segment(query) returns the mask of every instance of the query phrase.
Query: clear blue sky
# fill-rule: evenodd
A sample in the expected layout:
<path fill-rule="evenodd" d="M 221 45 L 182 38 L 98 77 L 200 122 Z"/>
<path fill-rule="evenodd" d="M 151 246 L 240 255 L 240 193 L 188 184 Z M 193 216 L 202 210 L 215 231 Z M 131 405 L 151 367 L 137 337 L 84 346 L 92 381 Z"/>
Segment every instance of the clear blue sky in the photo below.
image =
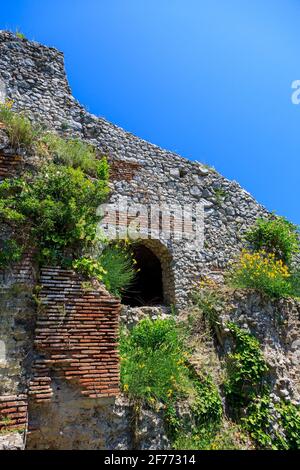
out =
<path fill-rule="evenodd" d="M 291 82 L 300 78 L 300 0 L 46 0 L 1 0 L 0 25 L 2 29 L 20 29 L 27 37 L 58 48 L 65 53 L 66 68 L 73 93 L 91 112 L 102 116 L 141 137 L 191 159 L 202 161 L 213 166 L 228 178 L 236 180 L 268 208 L 300 224 L 299 202 L 300 198 L 300 106 L 291 103 Z"/>

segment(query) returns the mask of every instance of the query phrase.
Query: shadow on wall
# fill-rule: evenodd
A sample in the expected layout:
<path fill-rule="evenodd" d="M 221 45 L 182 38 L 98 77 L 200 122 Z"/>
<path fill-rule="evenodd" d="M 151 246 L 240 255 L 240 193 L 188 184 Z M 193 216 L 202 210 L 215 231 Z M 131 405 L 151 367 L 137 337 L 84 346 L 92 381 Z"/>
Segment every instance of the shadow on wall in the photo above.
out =
<path fill-rule="evenodd" d="M 172 273 L 172 259 L 170 254 L 166 247 L 158 240 L 145 240 L 133 246 L 134 257 L 137 263 L 136 265 L 137 273 L 135 280 L 131 285 L 124 293 L 122 297 L 122 303 L 131 307 L 163 305 L 169 305 L 175 301 L 174 283 Z"/>

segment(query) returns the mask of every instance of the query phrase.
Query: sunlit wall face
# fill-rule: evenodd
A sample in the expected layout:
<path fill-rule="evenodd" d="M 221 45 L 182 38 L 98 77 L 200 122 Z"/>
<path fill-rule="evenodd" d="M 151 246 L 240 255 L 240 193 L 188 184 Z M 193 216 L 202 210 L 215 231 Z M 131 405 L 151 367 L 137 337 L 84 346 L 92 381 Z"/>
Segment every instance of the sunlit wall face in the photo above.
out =
<path fill-rule="evenodd" d="M 300 222 L 298 206 L 300 187 L 298 183 L 300 144 L 300 106 L 292 103 L 292 83 L 300 79 L 299 30 L 300 4 L 297 0 L 237 0 L 185 1 L 153 0 L 147 3 L 136 0 L 87 1 L 31 0 L 16 0 L 9 2 L 1 2 L 1 27 L 22 31 L 27 37 L 64 50 L 68 75 L 74 95 L 93 112 L 150 141 L 188 157 L 212 165 L 227 177 L 236 180 L 269 209 L 286 216 L 296 223 Z"/>

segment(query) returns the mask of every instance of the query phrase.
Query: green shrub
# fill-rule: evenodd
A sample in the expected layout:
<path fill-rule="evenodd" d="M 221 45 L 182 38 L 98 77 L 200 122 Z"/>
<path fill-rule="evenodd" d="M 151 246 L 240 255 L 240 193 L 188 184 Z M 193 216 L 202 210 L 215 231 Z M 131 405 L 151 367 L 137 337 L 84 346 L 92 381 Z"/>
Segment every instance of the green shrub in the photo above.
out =
<path fill-rule="evenodd" d="M 221 188 L 218 188 L 214 189 L 214 192 L 216 204 L 220 206 L 226 197 L 227 196 L 227 192 L 223 189 Z"/>
<path fill-rule="evenodd" d="M 291 274 L 288 267 L 280 260 L 276 259 L 274 254 L 263 252 L 250 253 L 243 251 L 239 259 L 233 265 L 227 279 L 230 285 L 236 288 L 248 288 L 255 289 L 272 297 L 288 297 L 294 295 L 294 289 Z"/>
<path fill-rule="evenodd" d="M 208 422 L 207 425 L 199 428 L 194 427 L 189 430 L 181 428 L 173 443 L 172 448 L 176 450 L 207 450 L 211 449 L 212 444 L 217 434 L 216 429 L 214 425 L 212 427 Z M 178 425 L 182 426 L 182 422 Z"/>
<path fill-rule="evenodd" d="M 299 252 L 299 228 L 287 220 L 283 217 L 277 217 L 271 220 L 267 219 L 258 219 L 255 226 L 246 234 L 246 240 L 250 243 L 253 250 L 255 251 L 259 251 L 263 250 L 270 254 L 274 254 L 277 260 L 282 260 L 284 264 L 289 264 L 292 260 L 294 255 Z"/>
<path fill-rule="evenodd" d="M 39 174 L 35 176 L 28 174 L 22 178 L 4 181 L 0 186 L 0 217 L 14 224 L 19 231 L 25 230 L 29 231 L 32 241 L 39 249 L 40 260 L 44 262 L 55 263 L 71 262 L 77 258 L 95 242 L 96 236 L 96 229 L 99 219 L 96 213 L 96 209 L 105 199 L 108 192 L 106 180 L 97 180 L 91 181 L 81 170 L 51 164 L 43 168 Z"/>
<path fill-rule="evenodd" d="M 13 102 L 8 100 L 4 104 L 0 104 L 0 121 L 5 124 L 6 130 L 7 131 L 11 146 L 17 150 L 23 149 L 31 149 L 36 139 L 39 134 L 39 132 L 31 123 L 27 116 L 23 113 L 17 113 L 12 111 L 11 108 Z"/>
<path fill-rule="evenodd" d="M 297 298 L 299 298 L 300 296 L 300 270 L 298 269 L 293 269 L 295 270 L 291 270 L 290 285 L 291 283 L 292 292 L 293 296 Z"/>
<path fill-rule="evenodd" d="M 12 108 L 13 104 L 13 100 L 6 99 L 5 102 L 6 103 L 0 103 L 0 122 L 6 125 L 6 124 L 10 122 L 14 114 L 11 108 Z"/>
<path fill-rule="evenodd" d="M 270 434 L 271 430 L 274 426 L 274 421 L 272 424 L 271 413 L 271 404 L 270 399 L 268 395 L 264 395 L 255 397 L 249 405 L 247 409 L 247 416 L 241 420 L 245 428 L 250 434 L 251 438 L 260 446 L 258 447 L 268 449 L 277 448 L 273 444 L 273 440 Z"/>
<path fill-rule="evenodd" d="M 16 240 L 12 239 L 7 239 L 9 240 L 0 240 L 0 269 L 6 268 L 8 266 L 12 263 L 18 262 L 21 258 L 22 252 L 23 252 L 22 247 L 18 244 Z"/>
<path fill-rule="evenodd" d="M 233 323 L 229 323 L 228 327 L 235 341 L 233 353 L 229 354 L 227 358 L 227 378 L 224 385 L 225 394 L 230 404 L 236 411 L 236 416 L 240 421 L 242 428 L 247 431 L 260 448 L 267 449 L 300 449 L 300 407 L 283 401 L 275 404 L 271 402 L 267 377 L 268 367 L 264 359 L 257 339 L 250 334 L 242 330 Z"/>
<path fill-rule="evenodd" d="M 185 364 L 182 339 L 174 320 L 154 320 L 146 319 L 141 321 L 129 332 L 122 331 L 120 344 L 121 366 L 121 382 L 123 390 L 133 398 L 150 403 L 150 404 L 158 401 L 165 403 L 169 402 L 174 396 L 183 392 L 184 387 L 187 383 L 187 368 Z"/>
<path fill-rule="evenodd" d="M 195 399 L 191 405 L 191 409 L 196 423 L 198 427 L 205 427 L 208 425 L 211 429 L 213 425 L 214 427 L 219 426 L 220 424 L 223 412 L 221 399 L 217 388 L 210 377 L 206 375 L 201 377 L 201 381 L 200 379 L 194 376 L 193 384 L 195 389 L 196 393 Z"/>
<path fill-rule="evenodd" d="M 184 448 L 199 449 L 208 448 L 210 444 L 219 430 L 222 417 L 222 403 L 218 390 L 209 376 L 205 374 L 199 376 L 187 363 L 188 352 L 185 346 L 185 329 L 176 323 L 174 319 L 156 320 L 145 319 L 139 322 L 130 332 L 122 330 L 120 345 L 121 363 L 121 382 L 123 390 L 134 400 L 141 401 L 153 406 L 163 405 L 165 423 L 168 435 L 173 443 L 173 448 L 178 449 Z M 186 414 L 179 414 L 178 409 L 186 409 Z"/>
<path fill-rule="evenodd" d="M 88 144 L 78 139 L 64 139 L 53 133 L 47 133 L 40 139 L 40 143 L 45 145 L 47 152 L 53 156 L 54 163 L 74 168 L 79 168 L 88 175 L 102 179 L 108 179 L 108 165 L 106 159 L 97 159 L 95 148 Z M 41 146 L 42 150 L 45 147 Z"/>
<path fill-rule="evenodd" d="M 224 386 L 225 393 L 231 405 L 238 408 L 250 402 L 256 395 L 260 393 L 263 387 L 265 377 L 268 367 L 261 352 L 258 340 L 252 335 L 241 329 L 230 321 L 227 325 L 234 339 L 234 349 L 232 353 L 228 354 L 226 363 L 227 377 Z"/>
<path fill-rule="evenodd" d="M 82 257 L 73 261 L 72 266 L 75 270 L 79 272 L 88 278 L 95 278 L 100 281 L 102 281 L 103 277 L 106 273 L 105 269 L 103 267 L 100 263 L 100 262 L 96 260 L 91 257 Z"/>
<path fill-rule="evenodd" d="M 100 263 L 104 269 L 104 273 L 102 279 L 107 289 L 114 295 L 118 297 L 121 297 L 123 291 L 131 285 L 136 275 L 136 272 L 134 268 L 134 260 L 130 251 L 126 246 L 110 244 L 103 251 L 99 258 Z"/>
<path fill-rule="evenodd" d="M 249 449 L 250 445 L 249 438 L 245 431 L 238 425 L 224 421 L 225 422 L 218 427 L 209 424 L 191 432 L 180 432 L 174 443 L 173 448 L 180 450 L 242 450 Z"/>

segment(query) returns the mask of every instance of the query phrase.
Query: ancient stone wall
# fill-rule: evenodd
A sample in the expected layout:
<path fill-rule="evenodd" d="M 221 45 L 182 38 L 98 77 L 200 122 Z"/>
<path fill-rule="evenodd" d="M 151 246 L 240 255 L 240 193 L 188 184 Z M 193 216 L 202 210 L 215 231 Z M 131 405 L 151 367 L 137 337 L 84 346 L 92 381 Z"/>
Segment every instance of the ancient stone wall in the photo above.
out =
<path fill-rule="evenodd" d="M 0 342 L 1 346 L 0 367 L 0 395 L 10 395 L 25 394 L 27 391 L 27 381 L 33 355 L 33 340 L 36 312 L 35 304 L 32 297 L 33 287 L 35 280 L 35 273 L 32 262 L 31 254 L 25 254 L 22 261 L 6 271 L 0 271 Z"/>
<path fill-rule="evenodd" d="M 252 333 L 259 341 L 266 360 L 270 368 L 269 377 L 275 399 L 283 398 L 300 404 L 300 342 L 299 338 L 300 324 L 300 302 L 292 299 L 271 300 L 256 292 L 246 292 L 241 290 L 226 293 L 226 302 L 220 312 L 220 327 L 223 343 L 222 348 L 227 353 L 231 347 L 231 336 L 226 325 L 228 321 L 232 321 L 240 327 Z"/>
<path fill-rule="evenodd" d="M 57 408 L 68 417 L 65 421 L 57 421 L 62 429 L 68 426 L 69 419 L 73 420 L 74 426 L 85 427 L 84 423 L 75 422 L 81 412 L 73 413 L 76 406 L 84 414 L 87 409 L 97 414 L 95 410 L 100 409 L 105 416 L 109 416 L 109 409 L 114 410 L 114 399 L 119 393 L 119 362 L 117 342 L 120 303 L 98 285 L 84 286 L 81 278 L 72 271 L 55 268 L 43 268 L 39 278 L 40 288 L 37 301 L 33 301 L 33 285 L 37 281 L 31 254 L 27 254 L 20 263 L 16 264 L 9 270 L 2 272 L 0 299 L 0 432 L 0 448 L 19 448 L 24 439 L 28 421 L 34 436 L 40 436 L 38 441 L 43 448 L 54 446 L 61 448 L 76 448 L 76 440 L 73 434 L 69 435 L 67 442 L 57 436 L 57 444 L 52 443 L 54 433 L 48 443 L 41 440 L 43 435 L 38 425 L 43 426 L 45 417 L 54 421 L 59 414 Z M 73 399 L 72 405 L 63 399 L 70 389 Z M 98 420 L 100 436 L 105 435 L 105 425 Z M 90 428 L 81 444 L 86 445 L 92 430 Z M 91 444 L 96 448 L 107 445 L 96 440 Z M 105 400 L 110 398 L 111 402 L 108 410 Z M 126 420 L 127 434 L 129 424 Z M 53 410 L 52 419 L 49 410 Z M 72 410 L 72 418 L 68 415 Z"/>
<path fill-rule="evenodd" d="M 165 239 L 162 232 L 157 234 L 156 241 L 160 241 L 170 253 L 173 260 L 170 274 L 174 279 L 175 298 L 170 300 L 180 306 L 185 304 L 190 290 L 198 278 L 200 272 L 206 272 L 222 270 L 239 249 L 243 232 L 254 222 L 257 217 L 266 214 L 265 210 L 245 191 L 235 182 L 227 180 L 215 171 L 196 161 L 189 161 L 174 153 L 164 150 L 137 137 L 112 124 L 85 111 L 72 96 L 67 81 L 64 68 L 63 55 L 55 49 L 46 47 L 34 42 L 17 38 L 12 33 L 0 32 L 0 79 L 4 95 L 15 100 L 14 108 L 27 110 L 37 120 L 67 136 L 78 136 L 96 146 L 102 154 L 107 155 L 111 164 L 111 202 L 115 202 L 119 196 L 127 197 L 130 204 L 192 206 L 205 199 L 205 209 L 204 246 L 199 248 L 185 240 L 171 238 Z"/>

